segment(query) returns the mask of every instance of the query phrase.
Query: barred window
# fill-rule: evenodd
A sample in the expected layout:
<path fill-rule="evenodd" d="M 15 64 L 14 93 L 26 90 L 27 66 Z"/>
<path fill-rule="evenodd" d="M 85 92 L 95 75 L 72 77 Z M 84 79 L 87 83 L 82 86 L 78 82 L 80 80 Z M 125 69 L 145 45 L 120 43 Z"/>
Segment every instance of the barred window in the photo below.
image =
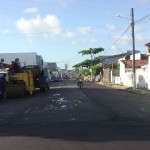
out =
<path fill-rule="evenodd" d="M 1 62 L 4 62 L 4 59 L 2 57 Z"/>

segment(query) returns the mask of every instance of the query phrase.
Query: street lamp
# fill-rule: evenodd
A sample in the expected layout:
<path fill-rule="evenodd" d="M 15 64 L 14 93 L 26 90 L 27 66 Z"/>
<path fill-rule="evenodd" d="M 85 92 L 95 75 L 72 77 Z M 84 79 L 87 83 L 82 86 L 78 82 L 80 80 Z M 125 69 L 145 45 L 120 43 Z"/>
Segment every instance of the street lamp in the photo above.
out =
<path fill-rule="evenodd" d="M 116 17 L 125 18 L 123 19 L 131 20 L 131 19 L 124 17 L 119 14 L 117 14 Z"/>
<path fill-rule="evenodd" d="M 133 78 L 133 92 L 136 88 L 136 84 L 135 71 L 135 45 L 134 30 L 134 23 L 135 25 L 134 18 L 134 11 L 132 7 L 131 12 L 131 19 L 124 17 L 119 14 L 115 15 L 118 17 L 126 19 L 131 21 L 132 31 L 132 48 L 133 46 L 132 54 L 133 56 L 132 60 L 132 64 Z"/>

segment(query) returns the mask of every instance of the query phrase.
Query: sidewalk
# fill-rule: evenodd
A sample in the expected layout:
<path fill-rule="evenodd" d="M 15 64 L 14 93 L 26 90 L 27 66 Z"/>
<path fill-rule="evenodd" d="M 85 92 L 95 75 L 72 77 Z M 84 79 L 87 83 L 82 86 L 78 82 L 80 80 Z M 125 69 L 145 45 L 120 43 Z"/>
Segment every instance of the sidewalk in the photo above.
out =
<path fill-rule="evenodd" d="M 121 85 L 116 84 L 111 82 L 97 82 L 97 84 L 99 84 L 112 88 L 120 90 L 126 90 L 126 91 L 138 94 L 145 95 L 150 95 L 150 90 L 142 89 L 136 89 L 134 92 L 132 87 L 128 87 Z"/>

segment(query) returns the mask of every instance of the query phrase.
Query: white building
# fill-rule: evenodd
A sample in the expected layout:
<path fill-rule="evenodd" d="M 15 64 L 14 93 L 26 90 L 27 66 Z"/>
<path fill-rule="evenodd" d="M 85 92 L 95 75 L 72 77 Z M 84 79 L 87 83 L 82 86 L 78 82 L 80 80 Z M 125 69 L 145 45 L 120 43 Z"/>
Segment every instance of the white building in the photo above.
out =
<path fill-rule="evenodd" d="M 136 73 L 135 71 L 136 77 L 136 88 L 146 88 L 147 90 L 148 86 L 148 69 L 147 71 L 148 60 L 135 60 L 135 69 Z M 120 61 L 120 81 L 124 86 L 131 87 L 133 86 L 133 77 L 132 64 L 132 60 L 122 60 L 124 61 Z"/>
<path fill-rule="evenodd" d="M 35 52 L 29 52 L 25 53 L 0 53 L 0 62 L 8 64 L 11 64 L 13 60 L 14 62 L 16 58 L 18 58 L 20 63 L 21 63 L 21 66 L 28 65 L 38 65 L 43 66 L 43 60 L 42 56 L 39 55 Z"/>
<path fill-rule="evenodd" d="M 146 53 L 148 56 L 148 90 L 150 90 L 150 43 L 146 43 L 148 44 L 145 44 L 146 48 Z"/>

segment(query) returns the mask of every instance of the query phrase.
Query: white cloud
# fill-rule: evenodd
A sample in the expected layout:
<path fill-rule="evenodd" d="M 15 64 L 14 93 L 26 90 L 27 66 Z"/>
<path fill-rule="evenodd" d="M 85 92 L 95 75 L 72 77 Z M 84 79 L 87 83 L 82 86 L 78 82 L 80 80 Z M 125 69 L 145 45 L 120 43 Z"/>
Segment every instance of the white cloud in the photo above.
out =
<path fill-rule="evenodd" d="M 23 12 L 28 13 L 38 13 L 39 11 L 39 9 L 35 7 L 30 8 L 25 9 L 25 11 Z"/>
<path fill-rule="evenodd" d="M 112 45 L 111 48 L 111 50 L 118 50 L 118 48 L 114 45 Z"/>
<path fill-rule="evenodd" d="M 42 22 L 41 25 L 43 25 L 44 29 L 46 26 L 46 30 L 47 29 L 52 33 L 55 35 L 61 34 L 61 33 L 65 32 L 63 26 L 62 27 L 61 23 L 57 17 L 58 16 L 52 15 L 48 15 L 42 20 L 40 21 Z"/>
<path fill-rule="evenodd" d="M 120 36 L 114 36 L 113 39 L 115 42 L 118 38 L 119 40 L 118 39 L 117 44 L 121 44 L 125 46 L 128 46 L 132 44 L 132 40 L 131 37 L 127 36 L 124 36 L 120 38 Z"/>
<path fill-rule="evenodd" d="M 39 16 L 36 17 L 28 20 L 24 18 L 19 19 L 16 24 L 18 28 L 21 32 L 26 34 L 29 35 L 32 33 L 44 33 L 42 34 L 46 33 L 50 35 L 51 36 L 59 36 L 69 38 L 73 37 L 73 33 L 70 32 L 65 29 L 58 18 L 57 17 L 56 15 L 48 15 L 43 18 L 42 18 Z"/>
<path fill-rule="evenodd" d="M 90 41 L 88 42 L 93 43 L 98 43 L 97 39 L 93 38 L 92 38 L 88 40 Z"/>
<path fill-rule="evenodd" d="M 83 27 L 79 27 L 78 30 L 81 34 L 89 34 L 93 32 L 91 27 L 90 26 L 87 26 Z"/>
<path fill-rule="evenodd" d="M 73 38 L 74 36 L 74 34 L 68 31 L 65 33 L 64 32 L 64 37 L 69 38 Z"/>
<path fill-rule="evenodd" d="M 108 24 L 108 23 L 104 26 L 109 30 L 113 31 L 117 30 L 117 27 L 113 24 Z"/>
<path fill-rule="evenodd" d="M 36 32 L 37 28 L 41 26 L 41 19 L 38 17 L 35 18 L 30 20 L 26 20 L 25 18 L 22 18 L 17 21 L 17 26 L 20 31 L 27 34 L 29 33 L 33 33 Z"/>
<path fill-rule="evenodd" d="M 78 42 L 76 41 L 72 41 L 72 45 L 75 46 L 79 45 L 78 44 Z"/>

